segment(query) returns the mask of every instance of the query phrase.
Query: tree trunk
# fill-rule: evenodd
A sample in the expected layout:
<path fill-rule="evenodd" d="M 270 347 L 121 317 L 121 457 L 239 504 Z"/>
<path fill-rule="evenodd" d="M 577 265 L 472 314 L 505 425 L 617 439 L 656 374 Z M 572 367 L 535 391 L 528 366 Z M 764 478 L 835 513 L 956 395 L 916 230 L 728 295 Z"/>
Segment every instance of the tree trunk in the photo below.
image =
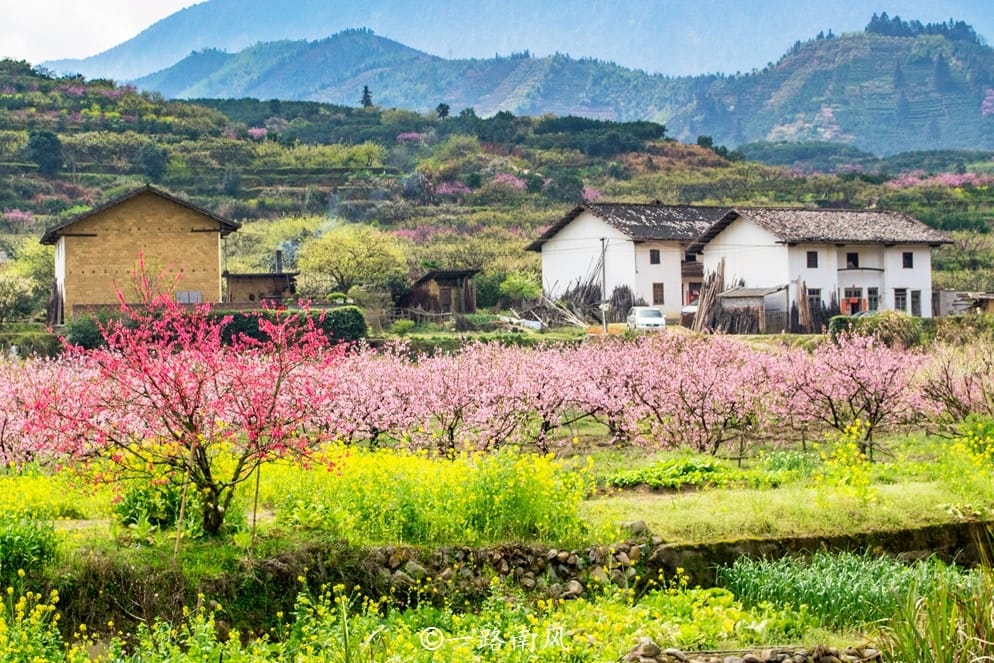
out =
<path fill-rule="evenodd" d="M 225 502 L 215 489 L 207 489 L 205 500 L 202 509 L 202 524 L 205 536 L 217 536 L 223 527 L 225 514 Z"/>

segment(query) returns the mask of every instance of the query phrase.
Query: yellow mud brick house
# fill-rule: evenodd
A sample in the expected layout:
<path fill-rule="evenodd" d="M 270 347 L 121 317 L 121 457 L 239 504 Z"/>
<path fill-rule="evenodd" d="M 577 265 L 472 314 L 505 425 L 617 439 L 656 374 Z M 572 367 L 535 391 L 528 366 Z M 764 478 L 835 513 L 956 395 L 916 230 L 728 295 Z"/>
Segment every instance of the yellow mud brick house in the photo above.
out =
<path fill-rule="evenodd" d="M 89 309 L 119 304 L 118 291 L 127 299 L 134 295 L 133 276 L 141 258 L 150 275 L 166 272 L 180 277 L 175 281 L 175 294 L 178 301 L 185 303 L 219 303 L 222 297 L 222 259 L 221 238 L 240 228 L 237 224 L 154 187 L 145 186 L 115 198 L 77 217 L 46 230 L 41 240 L 42 244 L 55 245 L 55 281 L 49 305 L 48 322 L 57 325 Z"/>

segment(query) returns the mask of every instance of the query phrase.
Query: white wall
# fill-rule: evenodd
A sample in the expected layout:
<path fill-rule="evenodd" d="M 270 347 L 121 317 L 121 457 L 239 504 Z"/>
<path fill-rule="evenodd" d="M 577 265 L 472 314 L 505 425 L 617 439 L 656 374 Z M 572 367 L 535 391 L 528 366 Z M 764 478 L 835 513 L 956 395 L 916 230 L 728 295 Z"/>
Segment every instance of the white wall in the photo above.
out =
<path fill-rule="evenodd" d="M 905 312 L 910 313 L 911 291 L 920 291 L 922 300 L 922 317 L 932 317 L 932 294 L 931 249 L 927 246 L 919 246 L 898 245 L 891 247 L 887 247 L 884 254 L 884 264 L 886 272 L 885 291 L 882 296 L 886 300 L 888 309 L 894 309 L 894 289 L 903 288 L 908 291 L 908 307 Z M 903 268 L 903 256 L 904 252 L 911 252 L 913 256 L 913 268 Z"/>
<path fill-rule="evenodd" d="M 542 275 L 544 292 L 553 299 L 576 286 L 578 280 L 584 282 L 592 278 L 597 285 L 601 284 L 600 261 L 602 247 L 601 238 L 606 240 L 605 262 L 606 270 L 606 297 L 610 296 L 616 286 L 627 286 L 633 289 L 636 299 L 640 298 L 652 305 L 653 283 L 664 282 L 664 304 L 658 307 L 669 317 L 678 317 L 682 304 L 681 262 L 684 254 L 676 242 L 644 242 L 636 244 L 626 235 L 585 210 L 575 219 L 542 245 Z M 660 250 L 660 265 L 650 265 L 650 252 L 653 248 Z"/>
<path fill-rule="evenodd" d="M 790 279 L 788 257 L 788 247 L 780 243 L 777 237 L 771 233 L 741 218 L 737 218 L 732 222 L 704 247 L 701 257 L 706 274 L 715 271 L 722 257 L 725 261 L 724 273 L 727 286 L 732 286 L 742 280 L 746 287 L 763 287 L 785 285 Z"/>
<path fill-rule="evenodd" d="M 657 306 L 668 317 L 678 317 L 682 306 L 682 278 L 681 265 L 684 253 L 676 243 L 662 242 L 645 242 L 634 245 L 636 271 L 633 287 L 636 298 L 641 298 L 649 305 Z M 653 301 L 653 283 L 663 283 L 664 297 L 662 305 Z M 658 250 L 660 254 L 660 263 L 655 265 L 650 264 L 650 250 Z"/>
<path fill-rule="evenodd" d="M 54 274 L 59 293 L 65 302 L 66 273 L 66 251 L 65 247 L 66 239 L 62 236 L 58 237 L 55 245 L 54 268 Z"/>
<path fill-rule="evenodd" d="M 838 288 L 837 250 L 834 245 L 824 244 L 803 244 L 788 247 L 789 274 L 791 302 L 795 301 L 797 296 L 799 281 L 804 283 L 808 289 L 820 289 L 822 301 L 827 306 L 830 302 L 833 294 L 837 292 Z M 811 268 L 807 266 L 807 255 L 809 251 L 815 251 L 819 257 L 817 267 Z"/>
<path fill-rule="evenodd" d="M 599 286 L 601 282 L 600 261 L 602 249 L 602 238 L 606 239 L 605 265 L 608 297 L 616 284 L 626 284 L 633 288 L 635 280 L 634 246 L 627 236 L 585 211 L 542 245 L 542 267 L 543 287 L 546 294 L 554 299 L 576 286 L 578 281 L 585 283 L 591 278 Z"/>

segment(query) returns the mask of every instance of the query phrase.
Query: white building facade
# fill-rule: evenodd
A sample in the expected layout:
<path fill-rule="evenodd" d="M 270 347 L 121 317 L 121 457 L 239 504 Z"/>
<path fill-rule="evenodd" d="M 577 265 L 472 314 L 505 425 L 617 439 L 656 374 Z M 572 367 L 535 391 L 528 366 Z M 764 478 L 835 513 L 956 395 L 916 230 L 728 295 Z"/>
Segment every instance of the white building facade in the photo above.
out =
<path fill-rule="evenodd" d="M 530 245 L 529 250 L 541 251 L 543 288 L 546 295 L 554 299 L 580 286 L 591 284 L 602 288 L 602 298 L 609 298 L 616 287 L 631 287 L 635 300 L 660 309 L 668 318 L 677 318 L 699 284 L 683 276 L 687 250 L 694 240 L 728 210 L 705 207 L 590 203 L 577 207 Z"/>
<path fill-rule="evenodd" d="M 755 287 L 787 286 L 786 306 L 793 306 L 803 291 L 811 308 L 837 302 L 842 313 L 850 314 L 863 311 L 896 310 L 918 317 L 932 317 L 931 248 L 950 241 L 944 235 L 901 213 L 888 211 L 846 210 L 742 209 L 731 211 L 704 234 L 693 250 L 699 253 L 706 272 L 715 270 L 723 260 L 726 283 Z"/>

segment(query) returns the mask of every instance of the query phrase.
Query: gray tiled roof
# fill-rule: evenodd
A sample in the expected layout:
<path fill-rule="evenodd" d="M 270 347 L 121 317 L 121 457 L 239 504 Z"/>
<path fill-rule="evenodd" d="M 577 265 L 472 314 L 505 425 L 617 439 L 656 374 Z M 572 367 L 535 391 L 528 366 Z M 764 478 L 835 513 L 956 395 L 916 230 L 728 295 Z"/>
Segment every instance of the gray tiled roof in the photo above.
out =
<path fill-rule="evenodd" d="M 788 243 L 821 242 L 856 244 L 940 244 L 951 242 L 947 236 L 901 212 L 885 210 L 841 210 L 773 208 L 735 208 L 734 212 L 777 236 L 781 240 Z M 712 227 L 702 239 L 702 243 L 713 237 L 731 222 L 733 216 Z"/>
<path fill-rule="evenodd" d="M 722 207 L 679 205 L 612 203 L 586 203 L 573 209 L 528 246 L 529 250 L 540 251 L 543 244 L 584 212 L 588 212 L 625 234 L 635 241 L 665 241 L 694 242 L 692 250 L 697 251 L 737 218 L 743 217 L 772 233 L 783 243 L 817 242 L 855 244 L 945 244 L 951 241 L 946 235 L 901 212 L 888 210 L 845 210 L 833 209 Z"/>
<path fill-rule="evenodd" d="M 541 250 L 541 245 L 584 212 L 588 212 L 636 241 L 663 241 L 692 242 L 730 211 L 728 207 L 715 207 L 679 205 L 616 203 L 586 203 L 576 207 L 528 246 L 529 250 Z"/>

